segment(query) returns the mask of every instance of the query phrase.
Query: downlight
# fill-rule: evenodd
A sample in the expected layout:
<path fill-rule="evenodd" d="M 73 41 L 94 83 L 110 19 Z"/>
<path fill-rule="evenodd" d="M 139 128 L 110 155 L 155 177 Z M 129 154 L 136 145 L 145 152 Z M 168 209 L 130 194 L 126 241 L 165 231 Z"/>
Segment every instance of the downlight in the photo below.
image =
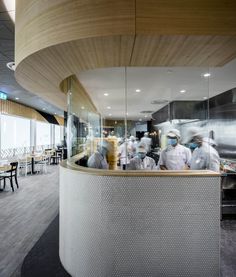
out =
<path fill-rule="evenodd" d="M 8 62 L 6 65 L 10 70 L 15 71 L 15 66 L 16 68 L 15 63 L 16 62 Z"/>

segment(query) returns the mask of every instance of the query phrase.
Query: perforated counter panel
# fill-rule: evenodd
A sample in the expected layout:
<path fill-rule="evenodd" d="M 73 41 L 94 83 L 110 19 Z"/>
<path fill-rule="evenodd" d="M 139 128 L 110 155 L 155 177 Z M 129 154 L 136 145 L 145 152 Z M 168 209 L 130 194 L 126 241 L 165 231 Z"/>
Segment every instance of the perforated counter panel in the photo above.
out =
<path fill-rule="evenodd" d="M 162 276 L 199 276 L 210 277 L 219 276 L 219 233 L 220 211 L 220 177 L 192 176 L 166 177 L 104 176 L 89 175 L 61 167 L 60 172 L 60 257 L 64 266 L 72 276 L 87 277 L 100 277 L 125 276 L 129 277 Z"/>

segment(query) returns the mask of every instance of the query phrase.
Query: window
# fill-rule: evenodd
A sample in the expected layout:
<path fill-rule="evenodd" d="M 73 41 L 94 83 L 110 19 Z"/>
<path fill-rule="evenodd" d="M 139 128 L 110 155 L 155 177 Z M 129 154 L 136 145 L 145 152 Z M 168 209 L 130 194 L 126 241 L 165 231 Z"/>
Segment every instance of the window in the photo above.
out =
<path fill-rule="evenodd" d="M 61 136 L 61 126 L 59 125 L 55 125 L 55 145 L 57 145 L 61 144 L 61 139 L 62 141 Z"/>
<path fill-rule="evenodd" d="M 51 143 L 51 134 L 50 129 L 51 125 L 46 123 L 38 122 L 36 122 L 36 145 L 50 145 Z"/>
<path fill-rule="evenodd" d="M 18 117 L 13 116 L 1 115 L 1 149 L 17 148 L 24 147 L 29 147 L 30 145 L 30 120 Z"/>

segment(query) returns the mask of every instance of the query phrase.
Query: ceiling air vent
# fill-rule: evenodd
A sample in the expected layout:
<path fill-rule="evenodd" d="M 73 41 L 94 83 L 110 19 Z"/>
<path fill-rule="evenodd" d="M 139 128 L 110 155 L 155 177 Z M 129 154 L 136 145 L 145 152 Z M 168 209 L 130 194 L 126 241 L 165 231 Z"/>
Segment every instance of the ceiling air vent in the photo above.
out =
<path fill-rule="evenodd" d="M 141 111 L 140 113 L 148 114 L 153 113 L 153 111 Z"/>
<path fill-rule="evenodd" d="M 155 100 L 151 101 L 151 104 L 162 105 L 160 104 L 165 104 L 169 102 L 168 100 Z"/>

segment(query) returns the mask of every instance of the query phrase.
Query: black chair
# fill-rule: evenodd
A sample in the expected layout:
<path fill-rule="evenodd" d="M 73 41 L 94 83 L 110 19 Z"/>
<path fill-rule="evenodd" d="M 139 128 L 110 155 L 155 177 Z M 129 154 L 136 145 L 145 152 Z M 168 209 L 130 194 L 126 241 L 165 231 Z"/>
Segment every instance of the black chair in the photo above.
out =
<path fill-rule="evenodd" d="M 4 188 L 5 190 L 6 183 L 6 179 L 9 179 L 10 180 L 10 184 L 13 192 L 14 192 L 13 181 L 13 177 L 14 177 L 17 188 L 19 188 L 18 182 L 17 179 L 17 174 L 18 162 L 13 162 L 9 164 L 12 166 L 10 167 L 12 168 L 6 171 L 0 176 L 1 180 L 3 179 L 4 181 Z"/>

